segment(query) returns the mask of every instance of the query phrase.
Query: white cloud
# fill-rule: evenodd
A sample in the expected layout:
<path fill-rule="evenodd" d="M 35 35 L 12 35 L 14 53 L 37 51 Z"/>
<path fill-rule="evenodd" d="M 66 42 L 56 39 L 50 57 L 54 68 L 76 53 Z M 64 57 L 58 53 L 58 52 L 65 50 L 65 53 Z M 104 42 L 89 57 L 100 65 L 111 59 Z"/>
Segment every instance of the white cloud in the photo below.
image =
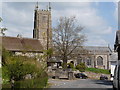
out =
<path fill-rule="evenodd" d="M 92 46 L 106 46 L 110 43 L 106 41 L 106 40 L 99 36 L 94 36 L 96 35 L 92 36 L 88 36 L 89 39 L 88 42 L 85 43 L 85 45 Z"/>
<path fill-rule="evenodd" d="M 25 9 L 17 10 L 16 8 L 9 5 L 11 3 L 4 3 L 3 6 L 3 21 L 4 19 L 3 23 L 4 27 L 5 27 L 9 30 L 6 31 L 6 35 L 11 36 L 17 36 L 17 34 L 20 34 L 24 37 L 30 37 L 32 38 L 33 23 L 33 15 L 34 11 L 32 10 L 26 11 Z M 29 7 L 33 7 L 31 6 L 33 5 L 29 6 Z M 21 8 L 20 6 L 19 8 Z"/>
<path fill-rule="evenodd" d="M 79 3 L 77 5 L 77 6 L 71 5 L 75 7 L 71 8 L 73 9 L 69 8 L 64 8 L 64 10 L 58 10 L 60 11 L 56 10 L 53 10 L 52 15 L 53 19 L 55 20 L 61 16 L 76 16 L 77 18 L 77 19 L 81 25 L 85 26 L 86 29 L 93 33 L 98 34 L 108 34 L 112 33 L 111 29 L 110 29 L 111 27 L 107 25 L 106 21 L 101 17 L 99 16 L 97 12 L 98 12 L 97 9 L 91 7 L 90 4 L 81 4 L 80 2 L 80 5 L 82 5 L 82 7 L 78 8 L 80 7 L 76 7 L 78 6 Z M 103 30 L 103 32 L 100 31 Z"/>
<path fill-rule="evenodd" d="M 64 7 L 64 10 L 53 10 L 52 14 L 53 14 L 52 16 L 54 20 L 58 20 L 56 19 L 59 18 L 61 16 L 73 16 L 75 15 L 78 21 L 78 23 L 85 27 L 86 33 L 86 35 L 89 35 L 88 40 L 86 43 L 88 43 L 88 45 L 105 45 L 107 44 L 108 46 L 108 42 L 102 37 L 105 35 L 107 35 L 112 34 L 112 30 L 113 28 L 106 23 L 108 22 L 104 20 L 103 17 L 99 16 L 98 14 L 98 10 L 94 8 L 90 5 L 90 3 L 85 4 L 83 3 L 77 3 L 77 6 L 73 5 L 71 5 L 75 7 L 70 8 Z M 82 5 L 81 6 L 81 7 L 78 6 Z M 98 3 L 97 4 L 98 6 Z M 55 21 L 54 22 L 55 24 Z M 90 34 L 87 34 L 88 33 Z M 92 37 L 93 36 L 95 37 Z"/>
<path fill-rule="evenodd" d="M 86 33 L 89 33 L 88 42 L 86 42 L 90 45 L 104 45 L 109 43 L 101 36 L 106 35 L 113 33 L 112 32 L 112 27 L 108 25 L 107 24 L 107 23 L 102 17 L 98 15 L 98 11 L 97 9 L 92 7 L 90 2 L 85 2 L 79 3 L 80 2 L 75 3 L 51 3 L 52 5 L 52 22 L 54 27 L 57 19 L 62 16 L 76 16 L 78 23 L 85 27 Z M 4 25 L 8 28 L 8 32 L 7 30 L 6 35 L 15 36 L 18 34 L 22 34 L 25 37 L 32 37 L 33 24 L 34 12 L 35 3 L 31 3 L 15 4 L 5 3 L 4 2 L 3 7 L 4 21 L 5 19 Z M 47 9 L 46 8 L 46 5 L 43 3 L 39 3 L 40 9 L 43 8 Z M 97 2 L 96 5 L 99 5 Z M 95 37 L 92 37 L 93 36 Z"/>

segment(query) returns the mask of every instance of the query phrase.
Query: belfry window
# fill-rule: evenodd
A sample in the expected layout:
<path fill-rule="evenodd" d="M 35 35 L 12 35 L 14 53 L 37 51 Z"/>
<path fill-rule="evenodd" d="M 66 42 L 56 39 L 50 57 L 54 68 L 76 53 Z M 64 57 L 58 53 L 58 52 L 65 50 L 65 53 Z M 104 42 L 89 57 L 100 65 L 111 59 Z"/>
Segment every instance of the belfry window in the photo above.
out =
<path fill-rule="evenodd" d="M 43 16 L 42 17 L 42 22 L 46 23 L 47 21 L 47 16 L 45 15 Z"/>

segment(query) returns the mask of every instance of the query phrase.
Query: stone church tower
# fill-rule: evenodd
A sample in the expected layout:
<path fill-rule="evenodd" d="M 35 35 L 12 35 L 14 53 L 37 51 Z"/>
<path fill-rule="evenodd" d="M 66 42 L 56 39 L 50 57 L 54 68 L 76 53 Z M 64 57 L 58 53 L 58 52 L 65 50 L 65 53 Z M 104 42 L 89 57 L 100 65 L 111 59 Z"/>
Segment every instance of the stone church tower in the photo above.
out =
<path fill-rule="evenodd" d="M 40 10 L 38 6 L 38 2 L 35 8 L 34 19 L 34 25 L 33 34 L 33 38 L 40 40 L 40 41 L 43 46 L 45 50 L 46 49 L 49 50 L 47 49 L 52 48 L 52 35 L 51 20 L 51 9 L 50 4 L 49 2 L 49 6 L 47 10 Z"/>

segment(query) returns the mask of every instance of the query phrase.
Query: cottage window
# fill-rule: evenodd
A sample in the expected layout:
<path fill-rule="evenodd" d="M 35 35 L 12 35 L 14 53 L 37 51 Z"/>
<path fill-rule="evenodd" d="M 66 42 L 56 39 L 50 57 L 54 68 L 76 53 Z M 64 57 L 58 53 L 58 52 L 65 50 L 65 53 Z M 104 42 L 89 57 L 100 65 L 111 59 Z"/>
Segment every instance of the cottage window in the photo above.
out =
<path fill-rule="evenodd" d="M 103 59 L 100 55 L 98 58 L 97 56 L 97 65 L 103 65 Z"/>

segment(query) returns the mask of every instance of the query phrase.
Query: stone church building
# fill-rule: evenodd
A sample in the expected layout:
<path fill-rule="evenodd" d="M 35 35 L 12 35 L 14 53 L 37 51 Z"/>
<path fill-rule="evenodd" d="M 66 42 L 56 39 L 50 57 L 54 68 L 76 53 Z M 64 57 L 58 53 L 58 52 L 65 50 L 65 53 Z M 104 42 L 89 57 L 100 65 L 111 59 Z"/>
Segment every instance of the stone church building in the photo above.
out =
<path fill-rule="evenodd" d="M 35 8 L 34 15 L 34 25 L 33 34 L 33 38 L 14 37 L 3 36 L 2 39 L 2 46 L 7 50 L 11 51 L 17 55 L 21 55 L 30 56 L 30 57 L 36 55 L 43 54 L 43 50 L 49 50 L 47 49 L 52 48 L 52 29 L 51 22 L 52 24 L 51 17 L 51 10 L 50 3 L 47 10 L 43 10 L 39 9 L 38 4 L 37 4 Z M 111 50 L 109 47 L 97 47 L 91 46 L 93 47 L 88 46 L 86 47 L 84 47 L 87 51 L 88 49 L 89 57 L 86 57 L 86 53 L 82 53 L 82 55 L 80 51 L 80 53 L 76 59 L 77 60 L 73 60 L 75 65 L 79 64 L 81 62 L 85 62 L 85 64 L 89 67 L 94 67 L 98 68 L 109 69 L 109 62 Z M 69 61 L 70 63 L 70 60 Z"/>
<path fill-rule="evenodd" d="M 86 66 L 91 67 L 103 69 L 110 69 L 110 68 L 109 64 L 110 65 L 109 61 L 111 57 L 112 51 L 108 45 L 108 47 L 98 46 L 83 46 L 83 49 L 87 50 L 87 56 L 86 53 L 79 53 L 77 59 L 76 58 L 76 63 L 79 64 L 80 62 L 84 62 Z"/>
<path fill-rule="evenodd" d="M 50 2 L 49 4 L 49 8 L 46 10 L 41 10 L 38 8 L 38 4 L 35 9 L 34 19 L 34 23 L 33 36 L 34 39 L 38 39 L 44 47 L 48 50 L 48 48 L 51 48 L 52 46 L 52 31 L 51 22 L 52 24 L 51 17 L 51 11 Z"/>

